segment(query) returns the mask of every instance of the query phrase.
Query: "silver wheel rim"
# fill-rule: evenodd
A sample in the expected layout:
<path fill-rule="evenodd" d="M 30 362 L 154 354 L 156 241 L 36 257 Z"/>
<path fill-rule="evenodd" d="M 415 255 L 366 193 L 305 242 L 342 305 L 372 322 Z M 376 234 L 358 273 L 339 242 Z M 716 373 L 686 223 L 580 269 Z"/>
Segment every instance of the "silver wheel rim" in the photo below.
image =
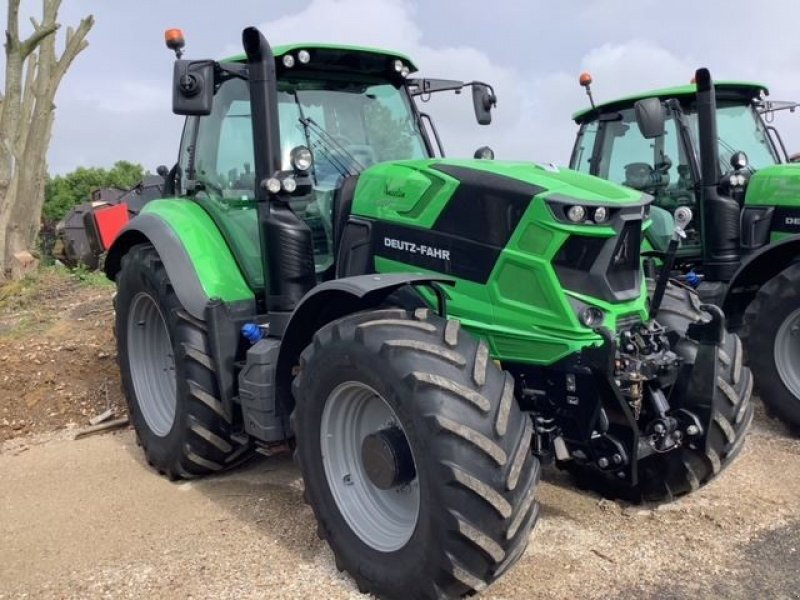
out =
<path fill-rule="evenodd" d="M 391 406 L 372 388 L 362 383 L 351 381 L 338 385 L 328 397 L 322 414 L 320 436 L 323 465 L 330 490 L 340 512 L 351 529 L 366 544 L 377 551 L 390 552 L 403 548 L 413 534 L 418 520 L 420 501 L 418 475 L 409 483 L 397 488 L 386 490 L 380 489 L 370 481 L 362 463 L 361 453 L 362 443 L 366 437 L 387 427 L 396 426 L 407 435 Z"/>
<path fill-rule="evenodd" d="M 165 437 L 171 430 L 175 419 L 176 409 L 176 389 L 175 368 L 172 344 L 165 320 L 155 300 L 148 293 L 140 292 L 134 297 L 129 310 L 127 327 L 128 361 L 137 404 L 149 428 L 157 437 Z"/>
<path fill-rule="evenodd" d="M 800 309 L 797 309 L 788 316 L 781 325 L 777 333 L 774 346 L 775 363 L 779 375 L 783 383 L 796 398 L 800 400 Z"/>

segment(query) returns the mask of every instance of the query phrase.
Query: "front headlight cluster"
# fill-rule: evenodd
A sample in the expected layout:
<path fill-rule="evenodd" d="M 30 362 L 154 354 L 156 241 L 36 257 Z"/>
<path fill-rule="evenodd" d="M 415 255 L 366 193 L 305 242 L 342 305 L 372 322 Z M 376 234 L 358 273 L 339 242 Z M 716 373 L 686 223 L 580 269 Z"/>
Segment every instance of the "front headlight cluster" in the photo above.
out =
<path fill-rule="evenodd" d="M 588 222 L 599 224 L 606 223 L 609 219 L 611 210 L 604 206 L 588 207 L 576 204 L 568 207 L 565 211 L 568 220 L 577 224 Z"/>

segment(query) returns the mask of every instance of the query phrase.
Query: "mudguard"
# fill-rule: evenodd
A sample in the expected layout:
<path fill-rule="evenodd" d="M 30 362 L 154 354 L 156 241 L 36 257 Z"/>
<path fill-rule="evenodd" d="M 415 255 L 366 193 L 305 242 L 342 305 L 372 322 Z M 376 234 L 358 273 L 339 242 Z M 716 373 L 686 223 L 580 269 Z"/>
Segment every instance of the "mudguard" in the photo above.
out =
<path fill-rule="evenodd" d="M 435 292 L 437 284 L 453 285 L 454 280 L 446 278 L 409 273 L 396 273 L 392 274 L 373 274 L 361 275 L 332 280 L 318 285 L 306 294 L 293 312 L 282 333 L 281 347 L 278 362 L 278 391 L 284 403 L 291 402 L 291 394 L 289 388 L 292 376 L 292 370 L 297 363 L 300 353 L 311 341 L 315 332 L 327 323 L 351 313 L 376 307 L 383 303 L 391 294 L 408 285 L 433 287 Z M 444 294 L 436 291 L 440 304 L 444 302 Z M 441 312 L 444 306 L 439 306 Z"/>
<path fill-rule="evenodd" d="M 800 259 L 800 234 L 766 246 L 749 256 L 738 269 L 729 283 L 722 306 L 725 313 L 729 318 L 734 317 L 743 311 L 755 293 L 754 289 L 759 287 L 777 275 L 792 263 Z"/>
<path fill-rule="evenodd" d="M 247 301 L 254 301 L 254 293 L 246 282 L 232 253 L 219 230 L 207 213 L 198 205 L 192 202 L 171 199 L 150 202 L 122 231 L 110 249 L 105 264 L 105 272 L 108 278 L 113 280 L 120 269 L 122 258 L 133 245 L 149 242 L 154 246 L 164 264 L 167 273 L 184 308 L 195 318 L 205 321 L 205 309 L 210 299 L 217 298 L 227 303 Z"/>

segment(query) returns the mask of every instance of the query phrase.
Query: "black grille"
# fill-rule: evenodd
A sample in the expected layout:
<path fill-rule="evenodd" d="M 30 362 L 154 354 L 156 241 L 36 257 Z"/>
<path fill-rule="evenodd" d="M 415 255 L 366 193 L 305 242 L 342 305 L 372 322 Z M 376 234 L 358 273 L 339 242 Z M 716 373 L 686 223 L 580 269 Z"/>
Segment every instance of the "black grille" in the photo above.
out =
<path fill-rule="evenodd" d="M 580 236 L 571 236 L 560 249 L 553 262 L 557 274 L 562 285 L 569 290 L 612 302 L 619 302 L 634 299 L 639 295 L 641 283 L 640 250 L 642 221 L 638 219 L 623 220 L 619 219 L 615 225 L 615 230 L 619 231 L 619 235 L 611 238 Z"/>
<path fill-rule="evenodd" d="M 641 239 L 641 221 L 629 221 L 625 224 L 619 237 L 607 271 L 608 279 L 612 289 L 617 291 L 630 289 L 637 284 L 639 271 Z"/>
<path fill-rule="evenodd" d="M 607 241 L 607 238 L 576 236 L 572 236 L 561 248 L 554 261 L 555 265 L 585 272 L 591 270 L 593 264 Z"/>

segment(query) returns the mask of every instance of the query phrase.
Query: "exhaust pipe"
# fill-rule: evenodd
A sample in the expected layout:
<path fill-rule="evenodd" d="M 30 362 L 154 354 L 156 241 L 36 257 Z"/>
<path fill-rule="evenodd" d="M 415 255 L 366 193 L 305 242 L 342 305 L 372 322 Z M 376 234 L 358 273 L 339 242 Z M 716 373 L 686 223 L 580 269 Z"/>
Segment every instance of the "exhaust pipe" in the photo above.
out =
<path fill-rule="evenodd" d="M 735 200 L 721 196 L 718 191 L 718 184 L 720 177 L 715 88 L 709 70 L 702 67 L 696 71 L 695 79 L 697 87 L 696 99 L 697 105 L 699 144 L 702 180 L 701 197 L 701 224 L 703 236 L 703 254 L 705 281 L 727 281 L 731 279 L 740 264 L 740 206 Z"/>
<path fill-rule="evenodd" d="M 255 195 L 257 203 L 262 261 L 265 277 L 265 304 L 268 313 L 291 312 L 300 300 L 316 283 L 311 229 L 291 210 L 286 193 L 271 194 L 263 183 L 281 169 L 281 153 L 277 95 L 277 81 L 274 54 L 264 35 L 254 26 L 243 30 L 242 41 L 247 58 L 254 150 Z"/>

